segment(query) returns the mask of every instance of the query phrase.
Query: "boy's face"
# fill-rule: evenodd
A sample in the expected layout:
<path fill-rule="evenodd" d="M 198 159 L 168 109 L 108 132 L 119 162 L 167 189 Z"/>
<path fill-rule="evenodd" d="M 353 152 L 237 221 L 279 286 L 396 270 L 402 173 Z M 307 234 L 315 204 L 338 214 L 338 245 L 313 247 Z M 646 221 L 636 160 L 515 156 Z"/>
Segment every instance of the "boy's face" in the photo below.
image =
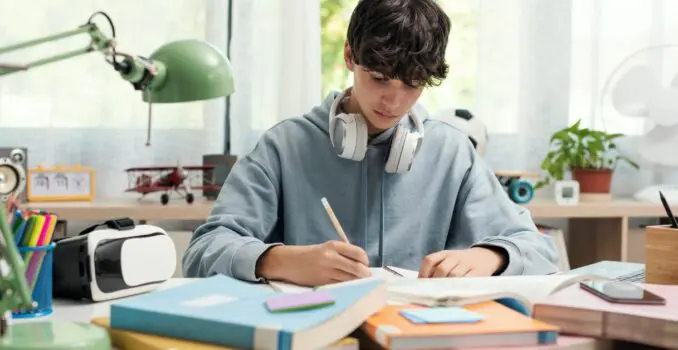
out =
<path fill-rule="evenodd" d="M 354 74 L 354 82 L 349 105 L 355 112 L 361 112 L 368 124 L 368 133 L 373 134 L 378 133 L 393 127 L 402 119 L 416 102 L 423 91 L 423 87 L 412 87 L 399 80 L 392 80 L 385 77 L 382 73 L 371 71 L 365 67 L 355 64 L 351 57 L 350 46 L 346 43 L 344 53 L 346 65 Z"/>

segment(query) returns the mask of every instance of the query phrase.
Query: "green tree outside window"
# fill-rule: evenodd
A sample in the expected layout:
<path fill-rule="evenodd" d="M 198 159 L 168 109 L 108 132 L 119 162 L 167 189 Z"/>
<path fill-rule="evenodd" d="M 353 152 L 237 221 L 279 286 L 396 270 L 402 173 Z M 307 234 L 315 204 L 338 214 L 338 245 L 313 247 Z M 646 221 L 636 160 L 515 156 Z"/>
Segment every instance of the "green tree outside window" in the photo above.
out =
<path fill-rule="evenodd" d="M 448 77 L 439 87 L 433 87 L 425 90 L 420 101 L 430 112 L 434 113 L 439 110 L 452 107 L 465 108 L 472 108 L 474 102 L 476 84 L 477 54 L 476 18 L 474 7 L 476 0 L 440 0 L 440 4 L 451 19 L 452 27 L 446 55 L 450 69 Z M 322 80 L 322 95 L 326 96 L 330 91 L 342 89 L 350 84 L 350 76 L 343 59 L 343 47 L 349 20 L 352 11 L 358 0 L 320 0 L 321 10 Z"/>

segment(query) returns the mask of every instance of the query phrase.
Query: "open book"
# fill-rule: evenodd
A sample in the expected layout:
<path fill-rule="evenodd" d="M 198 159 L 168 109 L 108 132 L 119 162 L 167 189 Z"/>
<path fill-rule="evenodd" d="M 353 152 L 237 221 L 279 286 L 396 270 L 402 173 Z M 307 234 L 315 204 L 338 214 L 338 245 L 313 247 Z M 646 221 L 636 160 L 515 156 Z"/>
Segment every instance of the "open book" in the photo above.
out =
<path fill-rule="evenodd" d="M 587 279 L 600 280 L 606 280 L 607 278 L 591 275 L 567 274 L 558 274 L 554 275 L 518 276 L 468 277 L 434 278 L 428 279 L 405 279 L 388 281 L 388 303 L 403 303 L 430 306 L 457 306 L 473 304 L 493 300 L 498 301 L 513 309 L 531 316 L 535 303 L 566 287 Z"/>
<path fill-rule="evenodd" d="M 546 275 L 473 277 L 456 277 L 419 279 L 416 271 L 390 266 L 384 268 L 370 268 L 373 278 L 381 278 L 387 280 L 388 304 L 413 304 L 427 306 L 461 306 L 495 300 L 526 315 L 532 315 L 534 304 L 567 287 L 585 280 L 611 280 L 603 275 L 572 273 Z M 302 292 L 314 289 L 281 282 L 270 281 L 269 283 L 275 290 L 283 292 Z M 331 284 L 315 289 L 327 289 L 336 286 Z M 349 282 L 335 284 L 343 285 Z"/>

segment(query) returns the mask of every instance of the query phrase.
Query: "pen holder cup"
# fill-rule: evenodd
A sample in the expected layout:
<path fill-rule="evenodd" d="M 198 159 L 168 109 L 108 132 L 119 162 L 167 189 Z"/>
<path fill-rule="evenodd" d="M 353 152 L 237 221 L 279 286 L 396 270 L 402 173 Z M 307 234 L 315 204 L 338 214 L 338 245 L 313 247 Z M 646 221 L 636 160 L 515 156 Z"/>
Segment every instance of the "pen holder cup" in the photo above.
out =
<path fill-rule="evenodd" d="M 18 249 L 20 254 L 23 259 L 26 270 L 25 275 L 26 281 L 35 306 L 32 310 L 24 311 L 16 311 L 12 313 L 12 318 L 24 318 L 45 316 L 51 314 L 53 310 L 53 252 L 56 245 L 55 242 L 45 246 L 29 247 L 19 247 Z"/>
<path fill-rule="evenodd" d="M 669 225 L 656 225 L 652 226 L 647 226 L 645 230 L 645 283 L 671 285 L 678 285 L 678 257 L 675 252 L 678 251 L 678 229 L 673 228 Z"/>

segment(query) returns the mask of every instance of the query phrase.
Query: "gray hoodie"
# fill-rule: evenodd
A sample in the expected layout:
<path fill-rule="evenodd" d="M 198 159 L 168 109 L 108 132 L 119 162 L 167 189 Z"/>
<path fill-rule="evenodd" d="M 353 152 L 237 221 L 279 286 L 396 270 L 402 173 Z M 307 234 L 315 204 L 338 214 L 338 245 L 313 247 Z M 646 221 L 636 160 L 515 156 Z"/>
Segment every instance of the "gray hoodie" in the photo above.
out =
<path fill-rule="evenodd" d="M 384 172 L 385 158 L 389 149 L 392 129 L 370 140 L 365 158 L 360 162 L 337 157 L 328 133 L 330 107 L 339 92 L 333 92 L 318 106 L 305 115 L 284 120 L 265 132 L 253 150 L 234 165 L 205 223 L 197 228 L 182 259 L 183 270 L 186 277 L 201 277 L 216 274 L 223 274 L 247 281 L 261 281 L 255 274 L 256 261 L 272 244 L 311 245 L 339 238 L 321 202 L 321 197 L 326 197 L 351 243 L 360 246 L 367 252 L 371 266 L 388 265 L 417 270 L 426 254 L 448 249 L 463 249 L 480 245 L 502 248 L 510 260 L 502 275 L 545 274 L 557 272 L 557 251 L 551 239 L 537 230 L 528 211 L 512 203 L 491 170 L 475 151 L 469 139 L 462 131 L 443 121 L 432 119 L 418 105 L 419 117 L 423 114 L 425 135 L 410 171 L 398 174 Z M 403 118 L 402 123 L 411 124 L 410 118 Z"/>

